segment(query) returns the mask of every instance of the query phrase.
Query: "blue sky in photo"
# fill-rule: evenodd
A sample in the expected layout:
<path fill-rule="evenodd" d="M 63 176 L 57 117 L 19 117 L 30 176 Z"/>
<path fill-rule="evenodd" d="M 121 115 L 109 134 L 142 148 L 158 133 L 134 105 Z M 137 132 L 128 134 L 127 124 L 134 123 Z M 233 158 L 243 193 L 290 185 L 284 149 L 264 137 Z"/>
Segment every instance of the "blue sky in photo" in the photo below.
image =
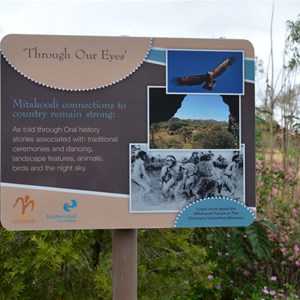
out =
<path fill-rule="evenodd" d="M 222 97 L 218 95 L 187 95 L 184 99 L 182 103 L 181 108 L 175 113 L 174 117 L 182 119 L 205 120 L 212 119 L 218 121 L 228 121 L 229 113 L 229 107 L 223 101 Z"/>
<path fill-rule="evenodd" d="M 242 94 L 243 92 L 244 79 L 243 68 L 243 51 L 211 51 L 177 50 L 167 50 L 167 68 L 168 90 L 169 93 L 195 93 L 230 94 Z M 171 82 L 172 78 L 196 75 L 201 75 L 213 70 L 221 63 L 228 58 L 233 56 L 236 58 L 236 62 L 225 71 L 225 72 L 215 79 L 217 82 L 212 92 L 202 88 L 202 84 L 193 86 L 183 86 L 177 87 L 172 85 Z"/>

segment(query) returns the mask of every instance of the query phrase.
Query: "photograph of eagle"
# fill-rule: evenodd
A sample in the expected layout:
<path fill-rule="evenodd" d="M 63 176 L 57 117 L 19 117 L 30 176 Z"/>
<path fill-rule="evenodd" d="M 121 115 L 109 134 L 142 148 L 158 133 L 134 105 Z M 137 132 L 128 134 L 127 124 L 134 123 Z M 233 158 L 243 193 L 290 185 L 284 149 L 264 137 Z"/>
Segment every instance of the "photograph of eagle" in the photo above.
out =
<path fill-rule="evenodd" d="M 215 86 L 217 82 L 215 79 L 221 75 L 231 66 L 236 62 L 236 57 L 232 56 L 226 59 L 221 63 L 214 69 L 212 71 L 208 71 L 206 74 L 177 77 L 171 79 L 171 85 L 178 87 L 181 86 L 189 86 L 202 85 L 202 88 L 211 91 Z"/>

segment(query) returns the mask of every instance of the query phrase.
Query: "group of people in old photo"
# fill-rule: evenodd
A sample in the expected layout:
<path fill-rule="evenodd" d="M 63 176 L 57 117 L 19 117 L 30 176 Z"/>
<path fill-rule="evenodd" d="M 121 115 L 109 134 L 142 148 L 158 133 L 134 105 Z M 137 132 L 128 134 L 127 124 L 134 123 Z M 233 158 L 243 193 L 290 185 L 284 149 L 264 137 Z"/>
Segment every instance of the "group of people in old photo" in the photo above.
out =
<path fill-rule="evenodd" d="M 244 171 L 243 155 L 242 151 L 227 150 L 223 151 L 149 151 L 144 144 L 139 145 L 135 144 L 131 146 L 131 153 L 130 206 L 131 212 L 164 211 L 176 211 L 180 210 L 187 205 L 197 200 L 214 197 L 225 197 L 243 201 L 243 175 Z"/>

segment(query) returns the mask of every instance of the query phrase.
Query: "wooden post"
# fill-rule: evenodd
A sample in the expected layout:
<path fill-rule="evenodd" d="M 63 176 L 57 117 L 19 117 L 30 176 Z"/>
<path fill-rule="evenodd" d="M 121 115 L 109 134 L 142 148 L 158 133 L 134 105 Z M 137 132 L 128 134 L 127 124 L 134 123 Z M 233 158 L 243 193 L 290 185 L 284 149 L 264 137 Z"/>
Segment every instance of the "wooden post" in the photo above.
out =
<path fill-rule="evenodd" d="M 113 300 L 137 300 L 137 229 L 114 229 L 113 232 Z"/>

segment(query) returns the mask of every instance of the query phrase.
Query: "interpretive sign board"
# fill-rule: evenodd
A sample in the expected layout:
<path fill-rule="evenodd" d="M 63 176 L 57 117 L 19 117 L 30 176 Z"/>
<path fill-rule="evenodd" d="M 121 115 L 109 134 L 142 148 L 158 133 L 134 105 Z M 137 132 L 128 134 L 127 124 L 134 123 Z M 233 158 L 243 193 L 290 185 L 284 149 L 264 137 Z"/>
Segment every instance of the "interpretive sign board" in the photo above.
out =
<path fill-rule="evenodd" d="M 254 51 L 250 42 L 243 40 L 129 37 L 25 35 L 12 34 L 4 37 L 1 42 L 1 221 L 3 226 L 11 230 L 153 228 L 190 227 L 247 226 L 254 221 L 255 198 Z"/>

